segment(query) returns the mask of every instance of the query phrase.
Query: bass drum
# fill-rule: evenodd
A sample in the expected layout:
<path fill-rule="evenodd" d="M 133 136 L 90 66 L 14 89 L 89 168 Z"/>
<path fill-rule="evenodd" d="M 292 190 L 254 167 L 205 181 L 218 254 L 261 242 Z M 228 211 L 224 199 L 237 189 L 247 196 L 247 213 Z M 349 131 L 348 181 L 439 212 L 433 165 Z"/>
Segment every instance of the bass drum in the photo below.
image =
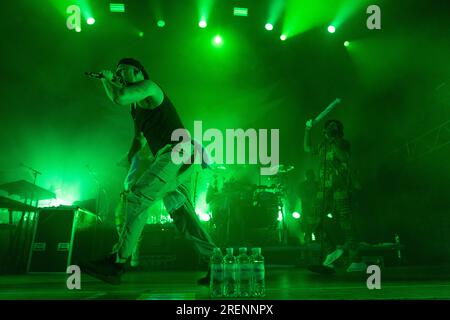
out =
<path fill-rule="evenodd" d="M 252 210 L 251 193 L 249 197 L 246 193 L 239 192 L 229 193 L 222 193 L 221 197 L 214 201 L 211 201 L 210 206 L 213 218 L 212 221 L 215 227 L 212 233 L 213 238 L 217 245 L 222 246 L 233 245 L 241 245 L 245 243 L 247 221 L 246 214 Z"/>
<path fill-rule="evenodd" d="M 252 209 L 247 216 L 247 225 L 252 227 L 259 228 L 269 227 L 274 226 L 277 222 L 278 215 L 280 204 L 280 200 L 279 196 L 276 192 L 266 191 L 260 191 L 255 193 L 253 203 Z"/>

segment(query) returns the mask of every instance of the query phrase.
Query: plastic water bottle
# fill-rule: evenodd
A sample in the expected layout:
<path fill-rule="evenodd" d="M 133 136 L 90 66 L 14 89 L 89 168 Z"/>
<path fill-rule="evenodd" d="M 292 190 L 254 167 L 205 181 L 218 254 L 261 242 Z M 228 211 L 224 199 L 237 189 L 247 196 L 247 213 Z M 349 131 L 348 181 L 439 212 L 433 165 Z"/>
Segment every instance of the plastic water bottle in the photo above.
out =
<path fill-rule="evenodd" d="M 223 256 L 220 248 L 214 248 L 213 253 L 210 260 L 211 275 L 210 276 L 210 297 L 222 297 L 223 293 L 224 283 L 224 275 Z"/>
<path fill-rule="evenodd" d="M 226 248 L 226 254 L 223 259 L 224 267 L 224 288 L 223 295 L 226 297 L 236 297 L 237 293 L 236 278 L 236 259 L 233 254 L 233 248 Z"/>
<path fill-rule="evenodd" d="M 251 286 L 252 270 L 250 261 L 250 257 L 247 254 L 247 248 L 239 248 L 239 255 L 237 258 L 237 292 L 238 296 L 245 297 L 249 297 L 251 294 Z"/>
<path fill-rule="evenodd" d="M 252 248 L 252 267 L 253 271 L 252 278 L 252 290 L 253 296 L 257 297 L 261 297 L 265 296 L 265 273 L 264 258 L 261 253 L 261 248 Z"/>

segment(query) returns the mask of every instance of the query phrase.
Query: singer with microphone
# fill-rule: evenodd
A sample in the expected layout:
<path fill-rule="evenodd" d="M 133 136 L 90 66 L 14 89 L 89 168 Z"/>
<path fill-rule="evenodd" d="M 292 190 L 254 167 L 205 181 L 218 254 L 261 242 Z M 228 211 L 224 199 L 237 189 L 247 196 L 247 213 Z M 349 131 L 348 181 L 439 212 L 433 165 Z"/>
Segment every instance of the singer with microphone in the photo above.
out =
<path fill-rule="evenodd" d="M 329 253 L 321 266 L 314 266 L 309 269 L 319 273 L 335 273 L 334 264 L 345 252 L 348 252 L 349 265 L 346 272 L 366 272 L 366 267 L 360 258 L 355 232 L 351 206 L 351 200 L 352 184 L 349 165 L 350 165 L 350 142 L 344 138 L 344 125 L 338 120 L 330 120 L 326 121 L 323 129 L 323 140 L 319 145 L 313 146 L 311 140 L 311 132 L 315 122 L 312 119 L 307 121 L 305 130 L 304 143 L 304 149 L 306 153 L 311 153 L 317 156 L 319 161 L 319 191 L 316 198 L 316 209 L 320 218 L 320 224 L 315 233 L 320 239 L 322 253 Z M 333 218 L 339 221 L 339 225 L 346 242 L 342 246 L 337 246 L 337 241 L 333 241 L 335 235 L 331 233 L 331 221 L 327 214 L 332 213 Z"/>
<path fill-rule="evenodd" d="M 149 75 L 140 62 L 132 58 L 124 58 L 119 61 L 115 73 L 106 69 L 98 73 L 85 73 L 89 77 L 101 79 L 107 97 L 115 104 L 129 109 L 134 123 L 134 135 L 128 155 L 128 161 L 131 166 L 129 174 L 140 170 L 136 167 L 142 164 L 136 159 L 146 143 L 154 157 L 148 167 L 138 179 L 130 179 L 126 189 L 126 217 L 119 237 L 119 241 L 114 247 L 111 254 L 100 260 L 79 263 L 81 270 L 95 277 L 112 284 L 120 284 L 122 276 L 130 262 L 131 256 L 138 242 L 144 227 L 147 221 L 148 209 L 155 201 L 162 199 L 166 209 L 171 216 L 176 226 L 186 239 L 190 241 L 201 257 L 209 260 L 215 246 L 208 234 L 201 225 L 192 203 L 189 188 L 192 175 L 196 161 L 191 164 L 176 164 L 171 160 L 172 146 L 171 136 L 173 131 L 184 127 L 175 107 L 160 86 L 150 79 Z M 199 279 L 199 284 L 209 284 L 209 271 L 205 278 Z"/>

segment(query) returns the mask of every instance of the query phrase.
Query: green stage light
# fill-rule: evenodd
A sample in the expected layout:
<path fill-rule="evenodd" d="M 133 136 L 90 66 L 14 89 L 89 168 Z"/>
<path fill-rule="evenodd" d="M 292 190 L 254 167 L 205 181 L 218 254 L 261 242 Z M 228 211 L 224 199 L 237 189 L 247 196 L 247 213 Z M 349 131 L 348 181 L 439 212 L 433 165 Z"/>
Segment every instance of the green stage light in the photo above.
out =
<path fill-rule="evenodd" d="M 234 7 L 234 16 L 248 16 L 248 8 L 244 8 Z"/>
<path fill-rule="evenodd" d="M 300 217 L 300 213 L 296 212 L 294 212 L 293 211 L 292 216 L 294 219 L 299 219 Z"/>
<path fill-rule="evenodd" d="M 93 17 L 89 17 L 87 20 L 87 24 L 89 25 L 93 25 L 95 23 L 95 19 Z"/>
<path fill-rule="evenodd" d="M 329 214 L 328 212 L 327 217 L 331 219 L 333 218 L 333 215 L 330 213 Z"/>
<path fill-rule="evenodd" d="M 160 20 L 157 22 L 157 26 L 161 28 L 165 26 L 165 21 L 164 20 Z"/>
<path fill-rule="evenodd" d="M 285 41 L 287 38 L 287 36 L 285 35 L 281 35 L 280 38 L 281 41 Z"/>
<path fill-rule="evenodd" d="M 331 33 L 335 33 L 336 29 L 333 25 L 329 25 L 331 26 L 328 26 L 328 32 Z"/>
<path fill-rule="evenodd" d="M 144 31 L 143 33 L 142 31 L 138 33 L 139 37 L 143 37 L 144 35 Z"/>
<path fill-rule="evenodd" d="M 121 13 L 125 12 L 125 4 L 119 3 L 110 3 L 110 12 L 121 12 Z"/>
<path fill-rule="evenodd" d="M 207 26 L 207 22 L 205 20 L 201 20 L 199 23 L 199 27 L 202 28 L 206 28 Z"/>
<path fill-rule="evenodd" d="M 348 47 L 350 45 L 349 41 L 345 41 L 344 44 L 345 47 Z"/>
<path fill-rule="evenodd" d="M 211 217 L 209 214 L 202 212 L 197 212 L 197 214 L 200 220 L 206 222 L 210 221 Z"/>
<path fill-rule="evenodd" d="M 265 25 L 265 29 L 269 31 L 273 30 L 273 25 L 269 23 L 268 23 Z"/>
<path fill-rule="evenodd" d="M 223 40 L 221 36 L 220 35 L 216 35 L 213 40 L 214 45 L 219 46 L 221 46 L 223 44 Z"/>
<path fill-rule="evenodd" d="M 80 31 L 81 33 L 81 28 L 80 27 L 76 27 L 75 31 L 79 33 Z"/>

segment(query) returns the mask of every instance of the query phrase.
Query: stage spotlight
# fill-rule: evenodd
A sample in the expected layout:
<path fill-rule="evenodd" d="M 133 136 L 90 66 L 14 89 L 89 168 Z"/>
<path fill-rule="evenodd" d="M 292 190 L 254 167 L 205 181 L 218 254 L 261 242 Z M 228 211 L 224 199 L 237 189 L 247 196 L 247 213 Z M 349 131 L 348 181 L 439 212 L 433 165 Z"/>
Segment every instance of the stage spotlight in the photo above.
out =
<path fill-rule="evenodd" d="M 300 217 L 300 213 L 296 212 L 294 212 L 293 211 L 292 216 L 294 219 L 299 219 Z"/>
<path fill-rule="evenodd" d="M 329 214 L 328 212 L 327 217 L 331 219 L 333 218 L 333 215 L 330 213 Z"/>
<path fill-rule="evenodd" d="M 223 44 L 223 40 L 221 36 L 220 35 L 216 35 L 213 40 L 214 45 L 219 46 L 221 46 Z"/>
<path fill-rule="evenodd" d="M 163 28 L 165 25 L 165 21 L 163 20 L 158 20 L 157 25 L 158 27 Z"/>
<path fill-rule="evenodd" d="M 121 13 L 125 12 L 125 4 L 121 3 L 110 3 L 110 11 L 113 12 L 121 12 Z"/>
<path fill-rule="evenodd" d="M 143 33 L 142 31 L 138 33 L 139 37 L 143 37 L 144 35 L 144 31 Z"/>
<path fill-rule="evenodd" d="M 244 16 L 244 17 L 248 16 L 248 8 L 244 8 L 234 7 L 234 16 Z"/>
<path fill-rule="evenodd" d="M 285 35 L 281 35 L 280 38 L 281 41 L 285 41 L 287 38 L 287 36 Z"/>
<path fill-rule="evenodd" d="M 87 24 L 89 25 L 93 25 L 95 23 L 95 19 L 93 17 L 89 17 L 87 20 Z"/>
<path fill-rule="evenodd" d="M 344 44 L 345 47 L 348 47 L 350 45 L 349 41 L 345 41 Z"/>
<path fill-rule="evenodd" d="M 206 213 L 199 211 L 195 210 L 198 212 L 196 212 L 198 216 L 201 221 L 208 222 L 211 218 L 211 216 L 207 213 Z"/>
<path fill-rule="evenodd" d="M 269 23 L 268 23 L 265 25 L 265 29 L 269 31 L 273 30 L 273 25 Z"/>
<path fill-rule="evenodd" d="M 207 26 L 207 22 L 203 20 L 202 19 L 199 23 L 199 27 L 202 28 L 206 28 Z"/>
<path fill-rule="evenodd" d="M 336 29 L 333 25 L 329 25 L 331 26 L 328 26 L 328 32 L 331 33 L 335 33 Z"/>

